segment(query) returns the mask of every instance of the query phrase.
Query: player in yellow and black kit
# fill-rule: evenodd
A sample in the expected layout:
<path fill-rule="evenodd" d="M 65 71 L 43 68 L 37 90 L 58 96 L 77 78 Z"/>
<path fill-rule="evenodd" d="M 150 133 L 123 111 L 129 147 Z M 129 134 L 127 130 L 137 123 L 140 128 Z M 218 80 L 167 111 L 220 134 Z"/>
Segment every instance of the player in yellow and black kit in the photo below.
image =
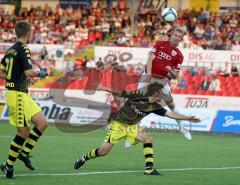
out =
<path fill-rule="evenodd" d="M 47 76 L 47 72 L 46 69 L 33 69 L 33 68 L 30 56 L 30 51 L 26 45 L 31 39 L 31 25 L 23 21 L 21 21 L 16 24 L 15 28 L 15 32 L 17 37 L 17 42 L 10 48 L 9 48 L 1 62 L 0 67 L 0 77 L 7 79 L 5 87 L 7 88 L 6 102 L 9 109 L 9 120 L 10 124 L 16 127 L 17 133 L 12 142 L 10 146 L 8 158 L 6 162 L 0 165 L 1 170 L 6 173 L 6 178 L 13 178 L 13 167 L 15 162 L 17 158 L 24 162 L 25 166 L 31 170 L 35 170 L 31 163 L 29 159 L 29 154 L 37 142 L 39 138 L 47 127 L 47 121 L 39 106 L 32 99 L 28 93 L 28 80 L 32 77 L 39 77 L 43 78 Z M 30 130 L 30 124 L 32 121 L 35 126 Z"/>
<path fill-rule="evenodd" d="M 153 155 L 152 138 L 145 132 L 139 127 L 137 123 L 144 117 L 151 113 L 154 113 L 159 115 L 164 116 L 178 120 L 188 120 L 194 122 L 199 122 L 200 120 L 194 116 L 188 116 L 182 115 L 178 113 L 168 111 L 162 107 L 159 103 L 162 97 L 162 91 L 163 85 L 157 83 L 149 84 L 147 94 L 139 91 L 130 92 L 122 91 L 124 92 L 112 91 L 107 88 L 101 87 L 97 89 L 104 90 L 109 92 L 116 96 L 127 98 L 127 100 L 122 108 L 121 107 L 116 116 L 111 120 L 110 124 L 110 128 L 105 138 L 104 142 L 102 146 L 96 149 L 94 149 L 88 153 L 82 156 L 75 162 L 74 167 L 76 169 L 80 168 L 87 160 L 97 158 L 95 157 L 104 156 L 108 154 L 112 148 L 114 144 L 118 143 L 122 139 L 126 139 L 132 144 L 136 144 L 140 142 L 144 143 L 144 147 L 143 151 L 145 158 L 146 168 L 143 174 L 150 175 L 161 175 L 157 170 L 153 168 Z"/>

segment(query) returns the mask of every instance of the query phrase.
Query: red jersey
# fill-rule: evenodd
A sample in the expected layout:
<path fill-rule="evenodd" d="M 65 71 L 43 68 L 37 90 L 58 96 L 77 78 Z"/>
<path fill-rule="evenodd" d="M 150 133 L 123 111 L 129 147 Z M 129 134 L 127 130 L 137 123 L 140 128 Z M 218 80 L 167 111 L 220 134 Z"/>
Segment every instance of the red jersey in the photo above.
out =
<path fill-rule="evenodd" d="M 167 70 L 166 66 L 171 66 L 174 70 L 179 71 L 181 67 L 181 65 L 183 61 L 183 55 L 180 50 L 176 47 L 172 46 L 170 43 L 170 41 L 157 41 L 152 51 L 152 52 L 156 57 L 153 61 L 152 68 L 152 72 L 151 70 L 152 75 L 158 78 L 166 78 L 168 73 L 168 68 Z"/>

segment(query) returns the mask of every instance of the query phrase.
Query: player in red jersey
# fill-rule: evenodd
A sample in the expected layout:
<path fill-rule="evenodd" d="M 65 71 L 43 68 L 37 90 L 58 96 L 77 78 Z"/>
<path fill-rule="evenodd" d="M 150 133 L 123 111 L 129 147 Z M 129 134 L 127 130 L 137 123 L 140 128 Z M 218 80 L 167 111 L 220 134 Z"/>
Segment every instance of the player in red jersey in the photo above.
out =
<path fill-rule="evenodd" d="M 178 44 L 182 41 L 184 33 L 184 32 L 180 27 L 176 27 L 173 31 L 169 40 L 170 41 L 158 41 L 150 53 L 147 65 L 147 78 L 145 78 L 145 82 L 150 83 L 158 82 L 159 83 L 164 85 L 163 92 L 164 95 L 163 98 L 165 102 L 171 110 L 172 111 L 177 112 L 175 106 L 171 92 L 171 89 L 169 85 L 169 80 L 172 79 L 176 79 L 180 70 L 183 60 L 183 55 L 179 49 L 177 48 Z M 180 131 L 184 136 L 187 140 L 191 140 L 191 135 L 189 131 L 183 128 L 183 125 L 178 120 L 179 129 Z M 141 84 L 140 86 L 137 88 L 140 88 Z"/>

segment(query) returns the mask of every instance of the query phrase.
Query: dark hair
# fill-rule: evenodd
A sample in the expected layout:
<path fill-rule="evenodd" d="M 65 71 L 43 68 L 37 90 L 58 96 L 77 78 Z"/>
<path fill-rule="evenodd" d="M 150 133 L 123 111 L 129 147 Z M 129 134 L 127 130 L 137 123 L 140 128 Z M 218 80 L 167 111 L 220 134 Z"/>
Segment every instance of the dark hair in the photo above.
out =
<path fill-rule="evenodd" d="M 156 82 L 152 83 L 148 86 L 147 94 L 145 95 L 151 96 L 156 92 L 160 90 L 164 87 L 163 85 Z"/>
<path fill-rule="evenodd" d="M 31 33 L 31 25 L 28 23 L 24 21 L 20 21 L 16 23 L 15 28 L 15 33 L 17 37 L 18 38 L 25 37 L 30 31 Z"/>

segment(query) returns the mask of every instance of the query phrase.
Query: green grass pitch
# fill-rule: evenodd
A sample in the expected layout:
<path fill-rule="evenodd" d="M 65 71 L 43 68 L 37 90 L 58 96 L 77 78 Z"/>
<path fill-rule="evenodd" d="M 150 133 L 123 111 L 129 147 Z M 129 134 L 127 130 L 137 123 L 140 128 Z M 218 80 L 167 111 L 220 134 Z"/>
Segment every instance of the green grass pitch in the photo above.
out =
<path fill-rule="evenodd" d="M 0 173 L 0 185 L 25 185 L 29 184 L 34 185 L 51 185 L 49 184 L 68 185 L 126 185 L 130 184 L 139 185 L 149 185 L 153 184 L 172 185 L 239 185 L 240 181 L 240 138 L 227 136 L 217 136 L 193 135 L 193 140 L 190 142 L 186 141 L 183 137 L 178 134 L 162 133 L 155 133 L 151 134 L 154 140 L 154 157 L 155 167 L 164 173 L 164 176 L 143 176 L 144 164 L 144 159 L 142 151 L 142 143 L 127 149 L 124 148 L 123 143 L 116 145 L 108 156 L 89 161 L 80 170 L 73 170 L 73 164 L 78 156 L 87 152 L 94 147 L 98 147 L 102 142 L 106 132 L 102 129 L 86 134 L 68 134 L 59 132 L 54 126 L 49 126 L 48 130 L 43 135 L 33 151 L 31 160 L 36 170 L 32 171 L 27 170 L 20 161 L 16 161 L 15 172 L 16 180 L 11 180 L 5 179 L 4 174 Z M 0 121 L 0 161 L 2 162 L 6 160 L 9 145 L 15 133 L 15 129 L 5 122 Z M 223 168 L 225 167 L 236 167 L 234 168 Z"/>

